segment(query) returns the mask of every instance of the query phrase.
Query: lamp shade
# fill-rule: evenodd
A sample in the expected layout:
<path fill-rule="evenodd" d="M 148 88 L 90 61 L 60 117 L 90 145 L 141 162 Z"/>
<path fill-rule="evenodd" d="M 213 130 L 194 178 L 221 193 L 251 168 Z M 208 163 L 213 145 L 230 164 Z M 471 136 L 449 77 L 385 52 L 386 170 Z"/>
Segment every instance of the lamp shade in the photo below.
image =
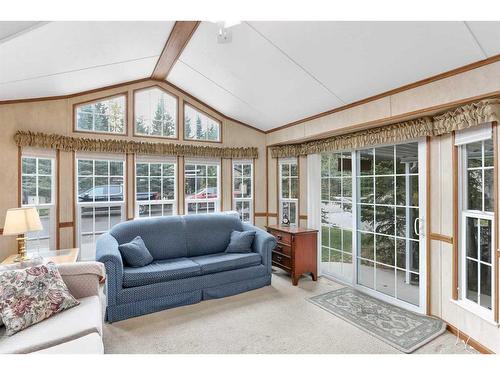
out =
<path fill-rule="evenodd" d="M 3 235 L 17 235 L 35 231 L 41 231 L 43 228 L 36 208 L 32 207 L 25 207 L 21 208 L 13 208 L 8 210 L 6 216 L 3 233 Z"/>

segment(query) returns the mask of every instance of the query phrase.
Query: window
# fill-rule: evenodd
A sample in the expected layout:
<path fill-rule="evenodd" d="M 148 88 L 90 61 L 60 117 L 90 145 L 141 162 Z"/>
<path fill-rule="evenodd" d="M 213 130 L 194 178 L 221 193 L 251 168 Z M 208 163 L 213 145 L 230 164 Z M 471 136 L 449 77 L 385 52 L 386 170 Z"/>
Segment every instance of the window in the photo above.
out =
<path fill-rule="evenodd" d="M 221 123 L 204 113 L 185 103 L 184 108 L 184 132 L 186 140 L 213 141 L 220 141 L 220 133 Z"/>
<path fill-rule="evenodd" d="M 29 206 L 37 208 L 43 228 L 40 232 L 27 233 L 27 251 L 40 250 L 45 251 L 51 249 L 55 249 L 55 175 L 54 167 L 55 161 L 54 157 L 42 157 L 23 155 L 22 160 L 22 206 Z"/>
<path fill-rule="evenodd" d="M 177 214 L 176 199 L 176 162 L 172 160 L 155 160 L 154 161 L 140 160 L 136 161 L 136 217 L 168 216 Z"/>
<path fill-rule="evenodd" d="M 77 186 L 78 230 L 78 241 L 80 248 L 80 256 L 82 260 L 90 260 L 95 259 L 95 242 L 97 237 L 108 230 L 116 224 L 124 220 L 124 199 L 125 195 L 124 186 L 124 160 L 101 158 L 97 159 L 82 157 L 76 159 L 77 169 Z"/>
<path fill-rule="evenodd" d="M 120 134 L 126 134 L 126 95 L 121 95 L 116 97 L 76 106 L 76 130 L 88 132 L 98 132 Z"/>
<path fill-rule="evenodd" d="M 460 145 L 462 164 L 462 183 L 461 190 L 462 196 L 461 227 L 461 298 L 475 310 L 490 317 L 492 309 L 493 261 L 493 251 L 494 205 L 493 183 L 494 178 L 493 149 L 493 143 L 491 139 Z"/>
<path fill-rule="evenodd" d="M 220 191 L 219 184 L 220 168 L 219 164 L 215 162 L 211 163 L 203 162 L 186 162 L 185 167 L 185 214 L 196 214 L 216 212 L 220 211 Z"/>
<path fill-rule="evenodd" d="M 135 129 L 135 133 L 139 135 L 154 136 L 168 138 L 177 138 L 177 98 L 157 86 L 152 88 L 137 90 L 134 95 Z"/>
<path fill-rule="evenodd" d="M 253 161 L 239 161 L 235 160 L 232 165 L 233 171 L 232 175 L 233 179 L 232 185 L 233 187 L 233 209 L 239 213 L 241 221 L 249 223 L 253 222 Z"/>
<path fill-rule="evenodd" d="M 342 153 L 324 154 L 321 158 L 321 255 L 322 272 L 332 275 L 351 282 L 353 273 L 352 256 L 353 230 L 352 191 L 352 156 L 350 151 Z"/>
<path fill-rule="evenodd" d="M 282 222 L 285 217 L 289 220 L 290 225 L 298 225 L 298 192 L 299 190 L 298 185 L 299 181 L 297 160 L 284 159 L 279 161 L 279 221 Z"/>

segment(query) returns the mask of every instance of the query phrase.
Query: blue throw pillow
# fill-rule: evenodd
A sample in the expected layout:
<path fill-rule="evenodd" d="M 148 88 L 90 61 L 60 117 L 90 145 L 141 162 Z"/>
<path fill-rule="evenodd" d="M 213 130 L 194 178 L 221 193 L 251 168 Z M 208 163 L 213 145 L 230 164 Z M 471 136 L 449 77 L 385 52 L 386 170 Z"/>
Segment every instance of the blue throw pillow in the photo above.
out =
<path fill-rule="evenodd" d="M 233 230 L 231 234 L 230 242 L 226 250 L 227 253 L 246 253 L 253 252 L 251 248 L 256 232 L 257 231 L 244 231 L 242 232 Z"/>
<path fill-rule="evenodd" d="M 127 264 L 132 267 L 142 267 L 149 264 L 154 260 L 141 237 L 137 236 L 130 242 L 119 245 L 119 250 L 122 256 Z"/>

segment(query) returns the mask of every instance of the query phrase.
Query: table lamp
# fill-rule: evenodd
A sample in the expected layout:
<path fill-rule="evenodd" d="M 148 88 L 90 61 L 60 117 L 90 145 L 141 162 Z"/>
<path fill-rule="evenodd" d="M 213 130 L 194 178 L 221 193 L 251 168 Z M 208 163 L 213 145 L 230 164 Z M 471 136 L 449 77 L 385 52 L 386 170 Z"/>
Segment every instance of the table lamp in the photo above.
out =
<path fill-rule="evenodd" d="M 25 233 L 39 231 L 43 229 L 36 207 L 23 207 L 21 208 L 16 208 L 8 209 L 6 216 L 3 232 L 3 235 L 17 235 L 18 247 L 18 256 L 13 260 L 16 262 L 27 261 L 29 258 L 26 253 L 26 242 Z"/>

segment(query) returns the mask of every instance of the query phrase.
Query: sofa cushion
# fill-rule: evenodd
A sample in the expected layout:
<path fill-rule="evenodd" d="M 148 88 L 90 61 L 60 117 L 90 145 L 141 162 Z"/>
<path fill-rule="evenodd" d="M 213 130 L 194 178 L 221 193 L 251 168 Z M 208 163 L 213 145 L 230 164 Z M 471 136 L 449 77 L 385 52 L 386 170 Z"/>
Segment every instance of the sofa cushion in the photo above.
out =
<path fill-rule="evenodd" d="M 80 305 L 64 311 L 11 336 L 6 336 L 4 326 L 0 330 L 0 353 L 28 353 L 40 350 L 72 340 L 94 332 L 102 336 L 102 313 L 100 296 L 91 296 L 79 299 Z"/>
<path fill-rule="evenodd" d="M 153 258 L 146 246 L 144 242 L 140 236 L 136 236 L 132 241 L 119 245 L 119 250 L 123 258 L 128 266 L 135 267 L 142 267 L 152 262 Z"/>
<path fill-rule="evenodd" d="M 85 336 L 57 345 L 38 351 L 37 351 L 32 354 L 104 354 L 104 349 L 102 339 L 100 335 L 96 333 L 92 333 Z"/>
<path fill-rule="evenodd" d="M 232 231 L 229 244 L 225 251 L 228 253 L 247 253 L 252 252 L 252 245 L 256 232 L 257 231 Z"/>
<path fill-rule="evenodd" d="M 173 259 L 187 256 L 184 218 L 181 216 L 171 216 L 167 217 L 157 217 L 132 220 L 120 223 L 116 225 L 110 230 L 110 234 L 116 239 L 119 245 L 125 243 L 129 242 L 137 236 L 141 236 L 147 248 L 153 257 L 154 260 Z"/>
<path fill-rule="evenodd" d="M 187 257 L 192 257 L 223 252 L 227 247 L 230 241 L 230 236 L 233 230 L 242 231 L 242 224 L 237 215 L 221 213 L 215 214 L 208 214 L 185 216 L 186 230 Z"/>
<path fill-rule="evenodd" d="M 201 268 L 198 264 L 187 258 L 177 258 L 166 260 L 156 261 L 146 266 L 137 268 L 129 267 L 124 267 L 123 276 L 123 287 L 133 287 L 172 280 L 186 278 L 199 275 L 201 274 Z"/>
<path fill-rule="evenodd" d="M 190 258 L 193 262 L 198 263 L 201 268 L 202 274 L 207 274 L 248 267 L 257 265 L 261 263 L 261 257 L 258 253 L 220 253 L 201 256 Z"/>

